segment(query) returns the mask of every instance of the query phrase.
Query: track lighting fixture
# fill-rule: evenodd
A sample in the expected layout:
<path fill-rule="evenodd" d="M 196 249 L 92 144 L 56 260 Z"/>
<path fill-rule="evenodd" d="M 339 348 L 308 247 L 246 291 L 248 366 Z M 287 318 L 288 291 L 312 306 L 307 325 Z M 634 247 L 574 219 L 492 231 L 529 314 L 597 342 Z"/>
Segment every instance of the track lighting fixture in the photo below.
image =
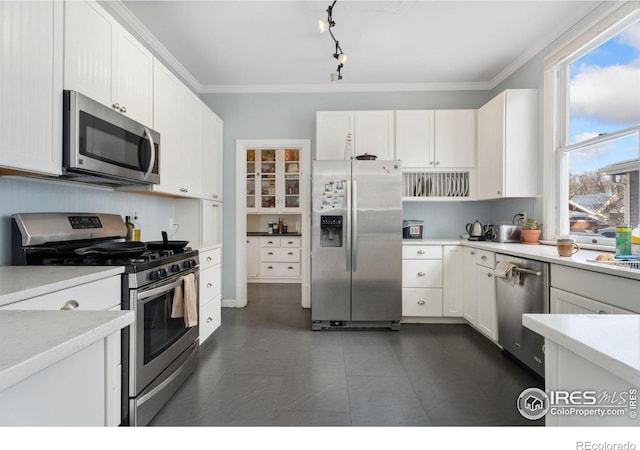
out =
<path fill-rule="evenodd" d="M 334 58 L 338 60 L 338 64 L 337 73 L 332 73 L 329 80 L 333 82 L 342 79 L 341 70 L 345 63 L 347 59 L 347 55 L 343 53 L 338 41 L 333 34 L 331 28 L 335 27 L 335 22 L 332 17 L 332 12 L 337 0 L 334 0 L 332 4 L 328 7 L 327 12 L 328 16 L 327 19 L 319 19 L 319 29 L 321 33 L 328 30 L 335 44 L 335 52 L 333 55 Z"/>

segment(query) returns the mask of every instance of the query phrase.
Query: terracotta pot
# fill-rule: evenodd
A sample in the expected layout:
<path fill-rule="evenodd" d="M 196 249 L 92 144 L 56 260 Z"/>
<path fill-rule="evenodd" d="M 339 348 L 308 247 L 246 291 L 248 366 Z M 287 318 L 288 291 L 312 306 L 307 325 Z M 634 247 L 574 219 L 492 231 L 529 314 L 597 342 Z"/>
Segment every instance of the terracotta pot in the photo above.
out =
<path fill-rule="evenodd" d="M 525 244 L 534 245 L 538 245 L 539 243 L 539 239 L 541 232 L 541 230 L 527 230 L 523 229 L 522 232 L 523 243 Z"/>

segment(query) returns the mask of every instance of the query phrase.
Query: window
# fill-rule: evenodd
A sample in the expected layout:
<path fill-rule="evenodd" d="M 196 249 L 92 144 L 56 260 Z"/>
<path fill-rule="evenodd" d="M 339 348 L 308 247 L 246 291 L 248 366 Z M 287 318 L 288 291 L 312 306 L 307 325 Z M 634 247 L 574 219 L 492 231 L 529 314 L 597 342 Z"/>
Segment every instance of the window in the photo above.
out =
<path fill-rule="evenodd" d="M 557 62 L 546 72 L 552 74 L 552 89 L 546 83 L 545 92 L 550 88 L 555 93 L 554 104 L 556 134 L 553 138 L 555 162 L 552 166 L 555 171 L 555 208 L 546 207 L 547 213 L 555 216 L 548 222 L 555 223 L 555 234 L 569 234 L 579 242 L 615 246 L 615 226 L 622 222 L 637 226 L 640 222 L 640 186 L 639 182 L 640 160 L 640 13 L 636 10 L 616 21 L 602 33 L 589 38 L 583 37 L 565 48 L 565 54 L 554 55 Z"/>

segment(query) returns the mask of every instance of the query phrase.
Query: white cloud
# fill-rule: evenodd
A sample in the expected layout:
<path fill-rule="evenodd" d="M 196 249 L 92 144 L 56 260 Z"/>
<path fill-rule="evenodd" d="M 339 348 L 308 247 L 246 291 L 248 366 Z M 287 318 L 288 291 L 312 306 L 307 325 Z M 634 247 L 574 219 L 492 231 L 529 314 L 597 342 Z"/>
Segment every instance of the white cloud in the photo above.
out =
<path fill-rule="evenodd" d="M 584 141 L 598 136 L 600 134 L 596 132 L 582 132 L 584 133 L 577 134 L 575 137 L 575 141 L 576 143 Z"/>
<path fill-rule="evenodd" d="M 619 36 L 620 42 L 627 45 L 631 46 L 637 49 L 640 49 L 640 22 L 638 22 L 633 25 L 629 27 L 623 32 Z"/>
<path fill-rule="evenodd" d="M 640 67 L 624 66 L 617 65 L 608 67 L 588 66 L 581 67 L 579 72 L 571 82 L 571 115 L 591 117 L 606 123 L 614 123 L 635 124 L 640 123 Z"/>
<path fill-rule="evenodd" d="M 597 144 L 578 150 L 571 152 L 572 158 L 576 158 L 579 160 L 598 160 L 603 159 L 609 155 L 615 148 L 615 144 L 609 141 Z M 591 137 L 597 136 L 597 133 L 590 133 L 593 135 Z M 588 132 L 583 134 L 589 134 Z"/>

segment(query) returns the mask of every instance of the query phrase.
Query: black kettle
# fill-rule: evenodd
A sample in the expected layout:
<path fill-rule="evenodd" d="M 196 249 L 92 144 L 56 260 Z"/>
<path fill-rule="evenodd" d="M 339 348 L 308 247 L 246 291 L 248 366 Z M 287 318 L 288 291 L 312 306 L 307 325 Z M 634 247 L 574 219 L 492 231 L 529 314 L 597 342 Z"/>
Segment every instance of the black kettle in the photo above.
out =
<path fill-rule="evenodd" d="M 466 226 L 466 230 L 469 235 L 469 240 L 485 240 L 484 233 L 484 228 L 482 224 L 477 220 L 473 223 L 468 223 Z"/>

